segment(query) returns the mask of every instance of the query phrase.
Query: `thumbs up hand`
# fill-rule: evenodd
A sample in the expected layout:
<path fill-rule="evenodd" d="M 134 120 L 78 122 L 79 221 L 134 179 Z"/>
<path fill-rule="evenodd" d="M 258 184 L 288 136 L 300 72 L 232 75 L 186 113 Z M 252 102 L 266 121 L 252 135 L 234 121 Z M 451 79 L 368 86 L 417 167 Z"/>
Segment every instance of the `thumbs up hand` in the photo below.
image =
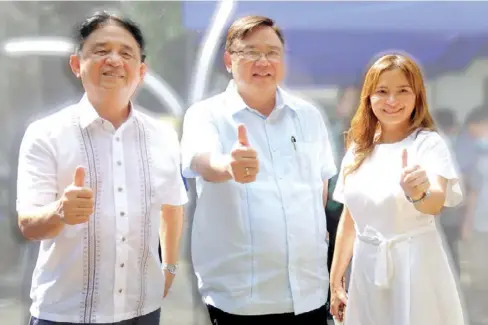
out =
<path fill-rule="evenodd" d="M 85 169 L 79 165 L 74 172 L 72 184 L 66 188 L 61 199 L 60 210 L 64 223 L 71 225 L 81 224 L 86 222 L 89 220 L 89 216 L 93 213 L 94 209 L 93 193 L 92 190 L 84 186 Z"/>
<path fill-rule="evenodd" d="M 257 152 L 250 146 L 245 126 L 242 124 L 238 126 L 238 138 L 231 153 L 231 160 L 229 166 L 229 171 L 235 181 L 241 183 L 249 183 L 255 181 L 259 168 L 259 162 L 257 158 Z"/>
<path fill-rule="evenodd" d="M 403 149 L 402 154 L 402 171 L 400 184 L 406 196 L 410 198 L 415 201 L 423 197 L 427 191 L 430 187 L 430 183 L 426 172 L 423 168 L 418 165 L 409 166 L 408 161 L 408 154 L 406 149 Z"/>

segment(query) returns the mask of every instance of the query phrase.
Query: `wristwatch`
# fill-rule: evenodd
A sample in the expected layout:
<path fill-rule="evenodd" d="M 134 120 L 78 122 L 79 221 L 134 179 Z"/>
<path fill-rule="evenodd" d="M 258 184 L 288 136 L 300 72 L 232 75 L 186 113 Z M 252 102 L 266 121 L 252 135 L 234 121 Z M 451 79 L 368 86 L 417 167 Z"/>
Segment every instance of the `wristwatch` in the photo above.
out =
<path fill-rule="evenodd" d="M 430 196 L 431 194 L 430 189 L 423 193 L 423 194 L 419 199 L 415 200 L 406 195 L 407 200 L 413 204 L 421 202 Z"/>
<path fill-rule="evenodd" d="M 177 270 L 178 266 L 177 264 L 171 264 L 163 263 L 163 270 L 167 270 L 170 274 L 175 275 Z"/>

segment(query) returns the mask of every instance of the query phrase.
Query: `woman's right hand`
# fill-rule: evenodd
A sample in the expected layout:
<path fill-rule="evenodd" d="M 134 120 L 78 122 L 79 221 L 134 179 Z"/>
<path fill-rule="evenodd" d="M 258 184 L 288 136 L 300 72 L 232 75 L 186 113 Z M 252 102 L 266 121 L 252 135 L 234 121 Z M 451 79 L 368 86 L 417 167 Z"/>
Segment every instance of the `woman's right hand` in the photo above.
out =
<path fill-rule="evenodd" d="M 339 321 L 343 322 L 344 318 L 344 310 L 347 303 L 347 295 L 343 281 L 342 285 L 334 286 L 331 289 L 330 312 L 333 317 Z"/>

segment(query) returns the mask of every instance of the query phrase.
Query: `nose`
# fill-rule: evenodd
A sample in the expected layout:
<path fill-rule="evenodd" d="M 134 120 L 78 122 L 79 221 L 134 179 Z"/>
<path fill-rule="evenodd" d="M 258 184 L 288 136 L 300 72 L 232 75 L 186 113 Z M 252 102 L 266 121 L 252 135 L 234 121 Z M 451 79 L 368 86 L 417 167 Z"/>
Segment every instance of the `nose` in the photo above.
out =
<path fill-rule="evenodd" d="M 390 94 L 387 99 L 387 104 L 392 105 L 392 106 L 396 105 L 397 101 L 395 96 L 394 94 Z"/>
<path fill-rule="evenodd" d="M 107 56 L 106 61 L 106 63 L 112 66 L 118 66 L 122 65 L 122 59 L 120 55 L 114 51 L 113 51 Z"/>
<path fill-rule="evenodd" d="M 270 62 L 269 61 L 265 53 L 260 53 L 260 56 L 255 62 L 256 65 L 261 65 L 259 66 L 265 65 L 263 66 L 269 65 Z"/>

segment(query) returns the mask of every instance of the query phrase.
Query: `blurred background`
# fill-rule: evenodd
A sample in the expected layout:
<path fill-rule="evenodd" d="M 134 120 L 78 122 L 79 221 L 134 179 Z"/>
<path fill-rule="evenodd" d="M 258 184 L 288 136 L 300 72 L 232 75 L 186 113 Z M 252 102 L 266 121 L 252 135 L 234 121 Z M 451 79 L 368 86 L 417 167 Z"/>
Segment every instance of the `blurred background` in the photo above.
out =
<path fill-rule="evenodd" d="M 72 1 L 60 2 L 38 1 L 0 1 L 0 129 L 2 134 L 0 147 L 0 324 L 27 324 L 30 280 L 37 255 L 37 244 L 23 240 L 17 228 L 15 208 L 15 185 L 18 148 L 25 129 L 31 121 L 80 100 L 83 91 L 77 79 L 72 76 L 68 63 L 68 55 L 73 51 L 72 34 L 75 23 L 98 10 L 111 10 L 128 16 L 140 24 L 147 41 L 149 73 L 134 101 L 146 111 L 174 126 L 178 132 L 186 108 L 194 102 L 224 90 L 229 80 L 222 59 L 226 30 L 232 21 L 243 15 L 254 14 L 269 16 L 283 29 L 286 43 L 287 77 L 283 87 L 318 105 L 328 125 L 339 165 L 343 154 L 343 134 L 357 106 L 362 77 L 369 62 L 380 53 L 395 50 L 409 53 L 422 65 L 427 86 L 429 105 L 439 128 L 451 145 L 468 199 L 464 206 L 445 211 L 439 224 L 465 299 L 465 309 L 472 325 L 488 324 L 488 191 L 488 2 L 451 1 L 447 2 L 289 1 L 225 1 Z M 162 324 L 207 324 L 204 310 L 196 292 L 196 283 L 192 273 L 188 248 L 194 193 L 190 185 L 191 201 L 188 205 L 182 249 L 182 267 L 162 312 Z"/>

